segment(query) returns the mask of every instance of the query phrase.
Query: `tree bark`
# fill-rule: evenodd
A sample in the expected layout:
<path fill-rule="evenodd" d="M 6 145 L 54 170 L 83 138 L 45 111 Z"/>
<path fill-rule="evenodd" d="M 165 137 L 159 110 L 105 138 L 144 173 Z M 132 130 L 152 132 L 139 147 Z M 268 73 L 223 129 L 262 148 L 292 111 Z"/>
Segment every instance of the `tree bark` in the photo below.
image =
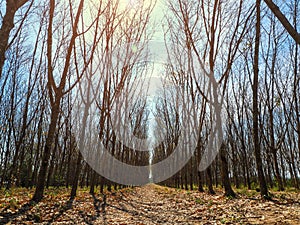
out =
<path fill-rule="evenodd" d="M 211 164 L 206 170 L 207 179 L 208 187 L 209 194 L 215 194 L 215 191 L 213 190 L 212 179 L 211 168 Z"/>
<path fill-rule="evenodd" d="M 262 163 L 261 153 L 259 139 L 259 125 L 258 121 L 259 117 L 258 100 L 258 87 L 259 65 L 259 52 L 261 30 L 261 11 L 260 6 L 261 8 L 261 2 L 260 0 L 256 0 L 256 26 L 255 47 L 254 58 L 253 71 L 254 69 L 253 90 L 253 131 L 254 149 L 257 169 L 258 173 L 258 177 L 260 186 L 260 192 L 262 197 L 266 199 L 270 198 L 268 194 L 268 190 L 267 185 L 265 179 Z"/>
<path fill-rule="evenodd" d="M 79 176 L 81 171 L 82 165 L 82 156 L 80 151 L 79 150 L 76 166 L 75 175 L 73 179 L 72 186 L 71 194 L 70 198 L 71 200 L 75 198 L 78 184 Z M 80 150 L 84 148 L 85 131 L 86 129 L 88 114 L 90 105 L 86 103 L 85 107 L 82 124 L 82 128 L 80 136 L 79 149 Z M 88 95 L 89 97 L 90 84 L 89 82 L 88 91 Z"/>
<path fill-rule="evenodd" d="M 8 45 L 9 38 L 11 30 L 14 28 L 14 18 L 15 14 L 19 8 L 23 6 L 29 0 L 6 0 L 6 10 L 5 14 L 3 18 L 2 25 L 0 29 L 0 41 L 1 39 L 0 46 L 0 79 L 1 77 L 3 68 L 5 60 L 5 53 L 7 49 Z"/>
<path fill-rule="evenodd" d="M 291 37 L 295 40 L 296 43 L 300 45 L 300 35 L 297 31 L 296 28 L 294 28 L 285 16 L 281 11 L 277 5 L 271 0 L 264 0 L 268 7 L 273 13 L 281 23 L 287 31 Z"/>
<path fill-rule="evenodd" d="M 53 142 L 56 130 L 56 127 L 59 115 L 60 103 L 61 98 L 58 98 L 52 108 L 51 121 L 48 130 L 48 137 L 47 135 L 46 143 L 44 149 L 44 153 L 42 159 L 41 167 L 39 172 L 37 184 L 35 193 L 32 199 L 33 201 L 38 202 L 43 198 L 43 196 L 45 185 L 45 181 L 47 172 L 48 164 L 52 147 L 52 142 Z"/>
<path fill-rule="evenodd" d="M 220 148 L 221 167 L 222 182 L 224 186 L 225 192 L 225 196 L 230 197 L 236 197 L 236 195 L 232 188 L 231 187 L 230 181 L 229 177 L 228 164 L 226 156 L 226 146 L 223 142 Z"/>
<path fill-rule="evenodd" d="M 202 179 L 201 172 L 199 171 L 197 171 L 198 179 L 198 191 L 200 192 L 204 192 Z"/>

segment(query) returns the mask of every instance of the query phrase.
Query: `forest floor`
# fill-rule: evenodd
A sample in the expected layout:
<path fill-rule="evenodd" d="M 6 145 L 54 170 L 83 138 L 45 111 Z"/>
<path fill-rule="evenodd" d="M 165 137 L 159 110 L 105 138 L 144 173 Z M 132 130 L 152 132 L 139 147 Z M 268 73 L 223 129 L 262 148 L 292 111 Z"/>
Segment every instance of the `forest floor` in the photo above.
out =
<path fill-rule="evenodd" d="M 164 224 L 168 225 L 211 224 L 289 224 L 300 225 L 300 192 L 273 192 L 273 201 L 267 201 L 261 200 L 258 193 L 254 191 L 242 190 L 236 190 L 238 194 L 238 199 L 231 199 L 223 196 L 222 191 L 217 191 L 217 195 L 210 195 L 206 193 L 200 193 L 197 191 L 190 191 L 168 188 L 152 184 L 141 187 L 127 188 L 106 194 L 106 201 L 104 203 L 102 194 L 92 196 L 88 193 L 88 189 L 80 189 L 77 198 L 72 203 L 68 202 L 70 190 L 63 188 L 51 188 L 46 191 L 44 199 L 37 204 L 28 204 L 34 190 L 22 189 L 14 189 L 10 191 L 0 190 L 0 224 L 102 224 L 111 225 L 115 224 L 122 225 L 149 225 Z"/>

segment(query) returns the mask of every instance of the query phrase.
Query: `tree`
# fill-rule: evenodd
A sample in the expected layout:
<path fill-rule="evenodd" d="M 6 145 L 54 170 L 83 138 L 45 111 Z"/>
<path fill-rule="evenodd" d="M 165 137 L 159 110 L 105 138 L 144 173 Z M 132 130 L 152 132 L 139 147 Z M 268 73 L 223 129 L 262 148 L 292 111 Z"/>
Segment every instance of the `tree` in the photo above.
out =
<path fill-rule="evenodd" d="M 100 72 L 101 76 L 95 80 L 101 81 L 102 77 L 103 71 L 94 70 L 95 65 L 94 60 L 90 63 L 89 68 L 85 71 L 85 75 L 83 79 L 79 84 L 80 100 L 84 106 L 84 110 L 82 119 L 80 123 L 80 133 L 78 142 L 78 146 L 79 150 L 83 149 L 86 135 L 86 129 L 88 122 L 88 117 L 91 106 L 96 97 L 99 93 L 98 82 L 94 88 L 93 87 L 93 78 L 96 76 L 97 72 Z M 101 16 L 105 11 L 108 5 L 103 8 L 101 2 L 97 10 L 95 17 L 95 27 L 91 35 L 93 36 L 92 40 L 91 55 L 91 59 L 96 58 L 95 54 L 98 52 L 97 49 L 99 41 L 103 38 L 104 33 L 105 33 L 103 28 L 102 31 L 99 25 L 101 21 Z M 75 198 L 79 180 L 79 176 L 81 171 L 82 165 L 82 156 L 80 151 L 78 151 L 78 156 L 77 156 L 75 172 L 74 176 L 72 180 L 72 187 L 70 197 L 71 201 Z M 80 47 L 81 53 L 83 57 L 88 59 L 90 57 L 87 55 L 88 49 L 87 50 L 88 43 L 86 39 L 84 34 L 82 35 L 82 44 Z M 81 74 L 77 74 L 78 78 Z M 77 69 L 76 71 L 78 73 L 80 72 Z M 96 89 L 95 91 L 92 89 Z"/>
<path fill-rule="evenodd" d="M 55 0 L 50 0 L 48 29 L 47 40 L 47 58 L 48 62 L 47 73 L 48 81 L 47 86 L 49 95 L 51 112 L 50 117 L 50 123 L 48 129 L 42 160 L 35 192 L 32 200 L 37 202 L 41 200 L 43 196 L 47 171 L 51 152 L 52 148 L 52 143 L 55 136 L 57 123 L 59 118 L 61 102 L 64 95 L 71 90 L 65 90 L 67 78 L 69 74 L 70 66 L 76 40 L 78 36 L 78 26 L 80 21 L 80 17 L 83 9 L 84 4 L 84 0 L 80 1 L 74 18 L 72 9 L 70 9 L 71 23 L 71 37 L 67 46 L 66 52 L 65 59 L 63 63 L 63 69 L 60 76 L 60 81 L 57 86 L 55 80 L 57 80 L 55 76 L 54 62 L 52 57 L 53 49 L 53 25 L 55 14 L 55 10 L 57 6 Z M 77 78 L 76 84 L 80 78 Z M 84 66 L 84 70 L 86 69 Z"/>
<path fill-rule="evenodd" d="M 218 0 L 212 1 L 201 1 L 193 2 L 182 0 L 178 0 L 177 3 L 170 1 L 168 6 L 174 15 L 178 27 L 173 23 L 174 19 L 170 17 L 169 25 L 171 32 L 175 28 L 174 36 L 180 41 L 181 46 L 186 48 L 182 51 L 186 53 L 186 59 L 176 63 L 187 64 L 188 69 L 193 82 L 195 82 L 197 89 L 204 99 L 208 100 L 210 105 L 215 112 L 212 116 L 211 124 L 217 121 L 216 127 L 222 128 L 221 117 L 221 110 L 228 79 L 241 42 L 247 30 L 250 17 L 253 11 L 250 6 L 247 10 L 243 1 L 238 1 L 237 4 L 230 2 L 223 2 Z M 220 151 L 222 179 L 225 190 L 225 195 L 231 196 L 235 195 L 230 185 L 228 165 L 225 143 L 222 143 L 223 133 L 222 129 L 218 129 L 217 133 Z M 207 89 L 203 90 L 201 82 L 201 75 L 206 77 L 208 83 L 207 87 L 210 93 L 206 94 Z M 209 162 L 213 161 L 214 157 L 212 157 Z M 184 31 L 178 34 L 178 30 Z M 200 75 L 199 71 L 203 72 Z"/>
<path fill-rule="evenodd" d="M 255 29 L 256 27 L 255 44 L 254 58 L 253 67 L 253 87 L 252 85 L 253 91 L 253 131 L 254 149 L 255 155 L 258 174 L 258 177 L 260 185 L 260 192 L 262 197 L 266 199 L 270 198 L 269 197 L 267 185 L 265 179 L 262 163 L 259 135 L 259 120 L 258 97 L 258 88 L 259 66 L 260 39 L 261 31 L 261 11 L 260 6 L 261 8 L 260 0 L 256 0 L 256 24 Z"/>

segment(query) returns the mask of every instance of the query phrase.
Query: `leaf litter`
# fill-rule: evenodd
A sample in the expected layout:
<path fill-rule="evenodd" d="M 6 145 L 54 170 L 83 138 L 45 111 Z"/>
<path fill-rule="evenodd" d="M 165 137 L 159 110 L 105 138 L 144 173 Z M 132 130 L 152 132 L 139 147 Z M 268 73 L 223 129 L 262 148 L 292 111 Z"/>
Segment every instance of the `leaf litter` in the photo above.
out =
<path fill-rule="evenodd" d="M 210 195 L 206 193 L 201 193 L 197 191 L 189 191 L 161 186 L 153 184 L 149 184 L 141 187 L 127 188 L 122 189 L 112 192 L 105 192 L 105 202 L 103 194 L 97 194 L 93 195 L 89 194 L 88 189 L 80 189 L 75 200 L 71 203 L 69 200 L 70 189 L 62 188 L 51 188 L 46 191 L 44 199 L 38 203 L 28 204 L 34 191 L 20 188 L 9 191 L 1 190 L 0 195 L 0 224 L 86 224 L 121 225 L 156 225 L 160 224 L 171 225 L 226 224 L 283 224 L 300 225 L 300 192 L 273 192 L 273 201 L 265 201 L 259 198 L 259 194 L 254 191 L 242 192 L 238 193 L 238 198 L 232 199 L 223 196 L 222 190 L 217 190 L 217 195 Z"/>

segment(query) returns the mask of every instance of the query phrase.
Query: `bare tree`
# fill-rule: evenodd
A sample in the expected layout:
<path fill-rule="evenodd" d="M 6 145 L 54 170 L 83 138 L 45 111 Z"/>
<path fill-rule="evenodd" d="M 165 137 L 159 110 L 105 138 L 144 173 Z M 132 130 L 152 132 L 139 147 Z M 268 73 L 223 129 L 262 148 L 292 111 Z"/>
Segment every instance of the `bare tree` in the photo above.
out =
<path fill-rule="evenodd" d="M 65 90 L 67 80 L 70 70 L 71 61 L 75 51 L 74 46 L 76 42 L 76 38 L 80 35 L 78 32 L 78 27 L 84 4 L 84 0 L 81 0 L 78 5 L 78 6 L 74 16 L 72 7 L 69 9 L 71 19 L 70 23 L 71 28 L 70 32 L 71 36 L 68 43 L 66 47 L 66 52 L 65 59 L 63 63 L 63 69 L 61 72 L 58 86 L 56 83 L 57 79 L 55 75 L 56 71 L 54 67 L 55 66 L 55 62 L 53 58 L 53 36 L 54 32 L 53 28 L 57 7 L 55 0 L 51 0 L 49 3 L 49 19 L 47 31 L 47 56 L 48 64 L 47 71 L 48 81 L 47 86 L 49 95 L 51 110 L 50 119 L 50 123 L 48 129 L 46 141 L 45 145 L 40 169 L 37 183 L 35 193 L 32 200 L 36 201 L 40 201 L 43 197 L 44 190 L 47 171 L 51 152 L 52 148 L 52 143 L 55 136 L 58 119 L 59 118 L 61 102 L 64 95 L 70 91 L 70 89 Z M 79 81 L 80 77 L 76 77 L 75 85 Z M 83 70 L 87 69 L 83 66 Z M 71 3 L 70 7 L 74 6 Z M 74 85 L 70 87 L 70 88 L 74 87 Z M 58 48 L 60 47 L 58 44 Z"/>
<path fill-rule="evenodd" d="M 245 6 L 243 0 L 236 3 L 231 2 L 213 1 L 188 2 L 179 0 L 176 4 L 170 1 L 169 7 L 175 16 L 177 22 L 185 33 L 177 35 L 182 45 L 186 47 L 189 69 L 193 80 L 196 84 L 197 90 L 205 98 L 210 100 L 210 103 L 216 111 L 213 117 L 217 122 L 221 120 L 221 106 L 224 94 L 226 90 L 227 82 L 232 66 L 237 54 L 239 46 L 246 32 L 248 23 L 251 15 L 253 11 L 251 7 L 247 9 L 249 12 L 245 14 Z M 222 179 L 226 195 L 234 196 L 234 192 L 231 188 L 229 178 L 225 143 L 220 144 L 220 155 L 222 166 Z M 205 77 L 207 77 L 211 94 L 210 96 L 205 96 L 205 92 L 199 83 L 200 78 L 196 71 L 203 71 Z M 169 22 L 170 30 L 174 28 L 173 22 Z M 222 89 L 220 99 L 218 93 L 218 89 Z M 221 137 L 223 135 L 222 131 L 218 131 Z M 217 124 L 217 127 L 222 127 L 222 124 Z M 194 66 L 198 64 L 198 69 Z"/>
<path fill-rule="evenodd" d="M 260 39 L 261 31 L 261 7 L 260 0 L 256 0 L 256 28 L 255 45 L 254 60 L 253 67 L 254 75 L 252 89 L 253 87 L 253 129 L 254 149 L 255 155 L 258 174 L 258 177 L 260 185 L 260 192 L 262 197 L 268 199 L 269 195 L 264 173 L 263 168 L 261 155 L 259 135 L 259 120 L 258 97 L 258 88 L 259 66 Z"/>

